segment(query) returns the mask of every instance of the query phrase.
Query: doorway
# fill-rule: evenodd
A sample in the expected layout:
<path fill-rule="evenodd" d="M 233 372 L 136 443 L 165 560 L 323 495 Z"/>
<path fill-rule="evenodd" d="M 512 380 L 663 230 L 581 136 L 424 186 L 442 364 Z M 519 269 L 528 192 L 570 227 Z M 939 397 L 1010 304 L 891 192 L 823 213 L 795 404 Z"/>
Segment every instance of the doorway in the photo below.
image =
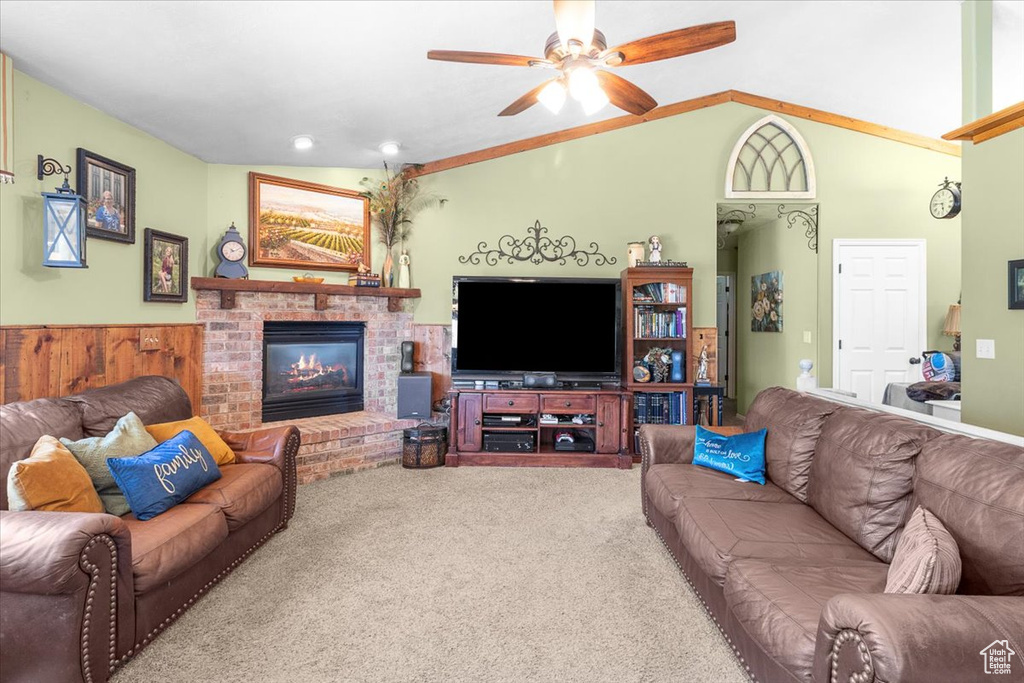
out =
<path fill-rule="evenodd" d="M 833 387 L 856 393 L 858 398 L 875 403 L 882 403 L 886 386 L 893 382 L 908 383 L 920 381 L 921 354 L 927 345 L 926 326 L 926 242 L 922 239 L 863 240 L 835 239 L 833 246 Z"/>

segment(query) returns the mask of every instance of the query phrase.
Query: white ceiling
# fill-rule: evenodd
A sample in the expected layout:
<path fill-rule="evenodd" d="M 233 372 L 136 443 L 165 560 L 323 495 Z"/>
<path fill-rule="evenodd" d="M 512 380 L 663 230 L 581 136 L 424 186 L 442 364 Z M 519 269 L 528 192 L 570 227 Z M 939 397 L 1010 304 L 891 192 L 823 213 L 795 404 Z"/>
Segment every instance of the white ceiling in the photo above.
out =
<path fill-rule="evenodd" d="M 427 49 L 461 49 L 539 55 L 554 26 L 550 2 L 36 2 L 0 1 L 0 48 L 12 57 L 16 68 L 204 160 L 217 163 L 368 167 L 380 164 L 379 143 L 397 139 L 403 146 L 399 161 L 424 162 L 623 114 L 610 106 L 589 120 L 571 105 L 556 117 L 539 105 L 518 116 L 498 119 L 497 112 L 547 77 L 543 70 L 427 61 Z M 597 23 L 611 45 L 676 28 L 728 19 L 737 21 L 737 42 L 708 52 L 617 70 L 666 104 L 734 88 L 936 137 L 961 125 L 960 5 L 943 0 L 822 2 L 690 2 L 598 0 Z M 308 133 L 317 140 L 314 149 L 300 153 L 290 147 L 291 137 Z"/>

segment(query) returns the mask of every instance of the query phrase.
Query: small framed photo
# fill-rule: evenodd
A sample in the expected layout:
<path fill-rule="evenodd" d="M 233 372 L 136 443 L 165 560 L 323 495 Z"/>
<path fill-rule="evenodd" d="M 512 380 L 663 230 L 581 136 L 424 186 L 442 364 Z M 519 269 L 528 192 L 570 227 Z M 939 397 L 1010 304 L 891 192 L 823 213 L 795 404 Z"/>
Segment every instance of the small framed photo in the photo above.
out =
<path fill-rule="evenodd" d="M 1024 310 L 1024 259 L 1017 259 L 1008 262 L 1008 309 Z"/>
<path fill-rule="evenodd" d="M 135 169 L 79 147 L 77 153 L 77 193 L 85 198 L 87 206 L 86 231 L 88 237 L 131 244 L 135 244 Z"/>
<path fill-rule="evenodd" d="M 147 228 L 144 232 L 144 300 L 148 302 L 186 303 L 188 299 L 188 238 Z"/>

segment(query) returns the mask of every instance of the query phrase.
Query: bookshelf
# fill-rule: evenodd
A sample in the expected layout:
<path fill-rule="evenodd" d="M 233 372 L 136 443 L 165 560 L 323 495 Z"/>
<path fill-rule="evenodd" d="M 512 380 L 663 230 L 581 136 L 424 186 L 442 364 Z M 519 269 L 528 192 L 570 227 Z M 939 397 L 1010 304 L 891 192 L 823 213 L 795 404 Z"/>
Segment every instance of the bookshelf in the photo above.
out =
<path fill-rule="evenodd" d="M 630 441 L 634 457 L 640 452 L 635 446 L 640 424 L 692 424 L 693 387 L 692 382 L 692 269 L 677 267 L 639 267 L 624 269 L 621 274 L 625 332 L 624 337 L 623 386 L 633 394 L 631 416 L 633 437 Z M 653 370 L 648 382 L 634 379 L 634 369 L 639 362 L 649 368 L 642 360 L 655 348 L 681 354 L 681 378 L 673 382 L 671 370 L 664 381 L 657 381 Z"/>

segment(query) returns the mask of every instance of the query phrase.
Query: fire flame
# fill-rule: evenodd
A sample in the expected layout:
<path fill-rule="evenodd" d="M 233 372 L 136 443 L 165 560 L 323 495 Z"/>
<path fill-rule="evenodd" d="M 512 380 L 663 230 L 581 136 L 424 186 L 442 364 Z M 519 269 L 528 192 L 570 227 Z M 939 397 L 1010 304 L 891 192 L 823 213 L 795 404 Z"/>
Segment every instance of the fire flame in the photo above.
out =
<path fill-rule="evenodd" d="M 308 357 L 302 354 L 298 362 L 290 365 L 291 370 L 290 375 L 300 381 L 307 381 L 325 375 L 335 373 L 340 371 L 344 382 L 348 380 L 348 371 L 342 364 L 330 365 L 323 365 L 317 357 L 315 353 L 311 353 Z"/>

